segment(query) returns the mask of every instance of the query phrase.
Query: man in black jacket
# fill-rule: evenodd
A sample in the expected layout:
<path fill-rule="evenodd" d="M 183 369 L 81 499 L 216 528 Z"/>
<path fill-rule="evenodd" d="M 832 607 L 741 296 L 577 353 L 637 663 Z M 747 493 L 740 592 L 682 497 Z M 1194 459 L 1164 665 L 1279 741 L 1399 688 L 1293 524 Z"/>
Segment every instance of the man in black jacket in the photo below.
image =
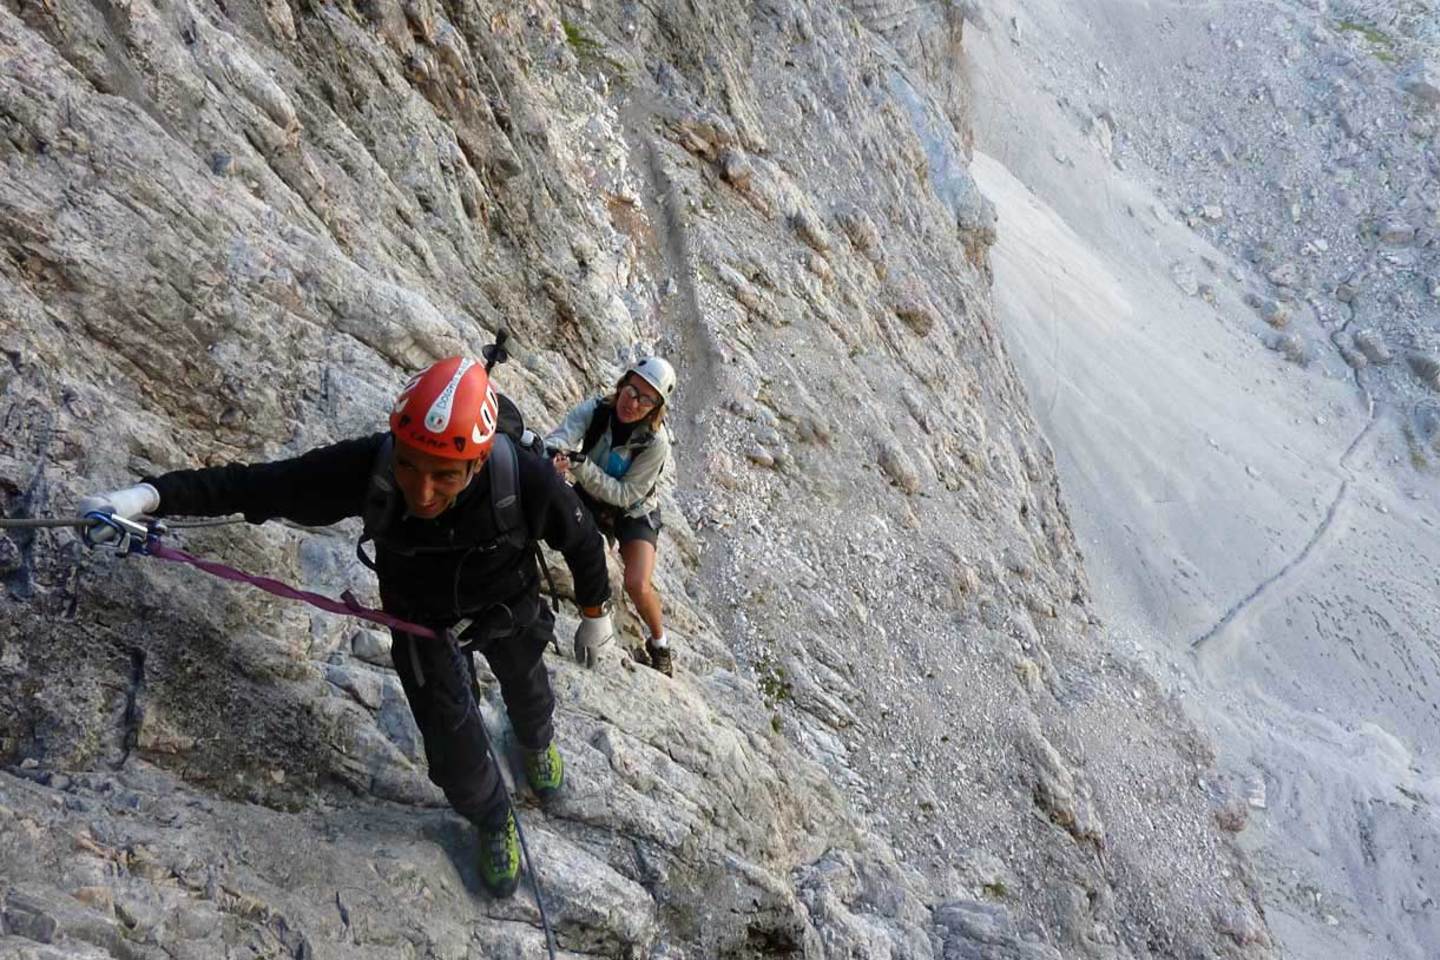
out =
<path fill-rule="evenodd" d="M 501 408 L 482 365 L 455 356 L 436 363 L 406 384 L 391 414 L 390 432 L 344 441 L 285 461 L 170 472 L 129 488 L 81 501 L 81 514 L 97 509 L 121 514 L 216 516 L 240 511 L 252 524 L 279 517 L 314 527 L 361 515 L 375 544 L 375 561 L 383 609 L 401 618 L 446 633 L 439 641 L 393 631 L 392 659 L 424 741 L 430 776 L 458 812 L 476 824 L 482 837 L 481 876 L 493 896 L 509 897 L 519 883 L 520 855 L 509 797 L 491 757 L 461 646 L 483 653 L 497 679 L 517 738 L 525 751 L 527 780 L 542 801 L 556 794 L 563 784 L 563 766 L 553 736 L 554 697 L 541 655 L 553 638 L 553 615 L 540 597 L 534 540 L 543 539 L 567 560 L 583 616 L 575 638 L 576 659 L 592 667 L 613 636 L 603 542 L 591 518 L 548 461 L 514 445 L 498 429 Z M 514 485 L 524 532 L 510 531 L 494 484 Z M 508 449 L 491 465 L 497 434 Z M 377 504 L 385 489 L 399 491 Z"/>

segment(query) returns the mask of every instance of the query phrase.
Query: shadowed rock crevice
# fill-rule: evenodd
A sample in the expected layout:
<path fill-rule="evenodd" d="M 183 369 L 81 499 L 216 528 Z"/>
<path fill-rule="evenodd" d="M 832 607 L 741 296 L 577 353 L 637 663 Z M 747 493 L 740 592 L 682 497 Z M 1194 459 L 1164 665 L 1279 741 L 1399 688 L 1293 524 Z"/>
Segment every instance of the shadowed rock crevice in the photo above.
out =
<path fill-rule="evenodd" d="M 141 699 L 144 690 L 145 672 L 145 655 L 142 650 L 134 649 L 129 652 L 130 666 L 129 683 L 124 692 L 124 703 L 121 718 L 120 743 L 121 755 L 111 768 L 117 770 L 123 767 L 138 743 L 140 727 L 144 718 L 144 708 Z"/>

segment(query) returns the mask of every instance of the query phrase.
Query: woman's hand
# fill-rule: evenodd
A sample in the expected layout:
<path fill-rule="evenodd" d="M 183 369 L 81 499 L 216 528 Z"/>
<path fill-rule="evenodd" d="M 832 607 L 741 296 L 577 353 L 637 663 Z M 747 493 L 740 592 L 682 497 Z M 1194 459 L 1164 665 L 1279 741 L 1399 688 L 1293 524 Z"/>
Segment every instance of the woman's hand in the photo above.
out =
<path fill-rule="evenodd" d="M 569 483 L 573 483 L 573 478 L 570 471 L 570 463 L 567 453 L 561 452 L 554 455 L 552 463 L 556 471 L 562 479 Z"/>

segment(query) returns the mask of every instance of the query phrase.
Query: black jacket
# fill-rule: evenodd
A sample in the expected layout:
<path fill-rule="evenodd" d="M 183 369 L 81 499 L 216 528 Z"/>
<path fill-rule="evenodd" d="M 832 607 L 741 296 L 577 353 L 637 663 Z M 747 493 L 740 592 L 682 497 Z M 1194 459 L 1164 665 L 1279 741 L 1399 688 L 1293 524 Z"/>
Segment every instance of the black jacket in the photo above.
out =
<path fill-rule="evenodd" d="M 510 604 L 536 593 L 539 575 L 529 549 L 497 544 L 487 464 L 460 495 L 450 509 L 433 520 L 401 518 L 374 549 L 383 607 L 390 613 L 430 625 L 446 626 L 498 603 Z M 160 515 L 213 516 L 240 512 L 253 524 L 280 517 L 306 526 L 322 526 L 362 514 L 376 455 L 387 434 L 381 433 L 312 450 L 296 458 L 274 462 L 177 471 L 144 479 L 160 492 Z M 546 459 L 517 448 L 521 507 L 531 536 L 561 552 L 573 575 L 577 602 L 586 606 L 598 605 L 610 597 L 603 540 L 572 489 L 563 482 Z"/>

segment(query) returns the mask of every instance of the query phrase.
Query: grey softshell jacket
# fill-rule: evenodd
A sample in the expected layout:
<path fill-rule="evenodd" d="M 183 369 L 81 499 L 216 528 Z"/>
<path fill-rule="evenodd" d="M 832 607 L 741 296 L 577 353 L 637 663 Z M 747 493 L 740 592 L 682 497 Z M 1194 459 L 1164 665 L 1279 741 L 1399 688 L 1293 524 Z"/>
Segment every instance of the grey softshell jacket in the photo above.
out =
<path fill-rule="evenodd" d="M 671 456 L 671 445 L 668 432 L 662 423 L 658 431 L 652 431 L 647 423 L 637 424 L 626 443 L 618 448 L 619 452 L 632 452 L 629 468 L 622 478 L 611 477 L 603 468 L 612 451 L 612 436 L 609 423 L 583 461 L 571 465 L 571 470 L 579 486 L 593 498 L 618 507 L 626 516 L 643 517 L 658 508 L 660 499 L 657 483 Z M 583 440 L 601 398 L 595 397 L 583 402 L 571 410 L 560 425 L 546 437 L 546 445 L 571 450 L 577 449 Z"/>

